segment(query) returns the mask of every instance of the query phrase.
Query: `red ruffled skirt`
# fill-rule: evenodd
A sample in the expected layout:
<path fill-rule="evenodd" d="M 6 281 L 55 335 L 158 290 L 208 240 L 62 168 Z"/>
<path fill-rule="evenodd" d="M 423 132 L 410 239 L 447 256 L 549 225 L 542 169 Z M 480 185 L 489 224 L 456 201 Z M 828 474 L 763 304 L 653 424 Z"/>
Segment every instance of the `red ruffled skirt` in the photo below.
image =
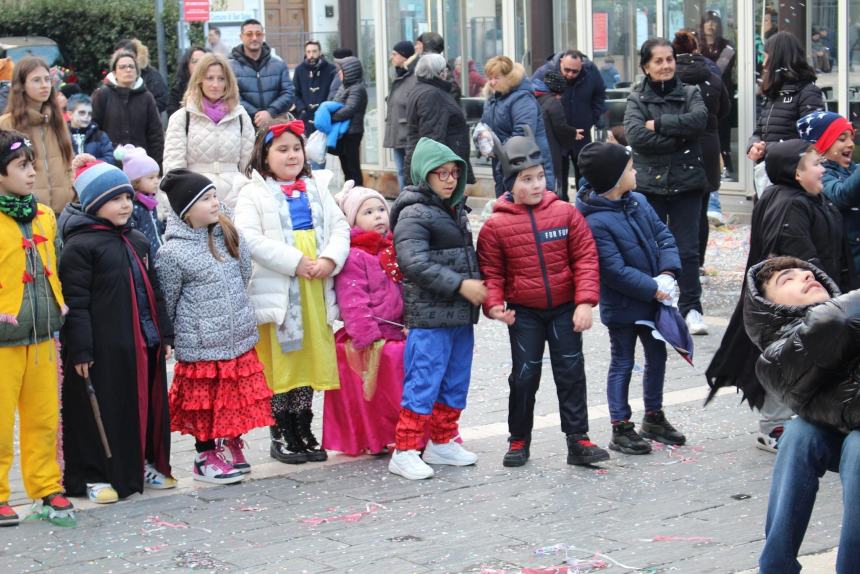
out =
<path fill-rule="evenodd" d="M 173 380 L 169 394 L 169 405 L 171 416 L 171 430 L 194 436 L 199 441 L 236 437 L 253 429 L 274 424 L 271 413 L 270 400 L 272 393 L 266 382 L 263 365 L 253 349 L 234 359 L 214 361 L 178 362 L 175 367 Z"/>

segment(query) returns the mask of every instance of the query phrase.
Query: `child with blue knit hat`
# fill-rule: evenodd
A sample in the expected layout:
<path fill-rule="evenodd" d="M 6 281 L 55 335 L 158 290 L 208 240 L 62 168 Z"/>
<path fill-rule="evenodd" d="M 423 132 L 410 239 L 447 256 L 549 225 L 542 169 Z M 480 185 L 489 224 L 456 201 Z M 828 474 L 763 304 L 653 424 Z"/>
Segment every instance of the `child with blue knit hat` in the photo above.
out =
<path fill-rule="evenodd" d="M 860 211 L 856 208 L 860 207 L 860 171 L 857 163 L 853 160 L 855 131 L 853 125 L 845 118 L 833 112 L 813 112 L 801 118 L 796 125 L 801 139 L 814 144 L 816 149 L 825 161 L 825 172 L 823 176 L 823 194 L 841 211 L 844 230 L 850 244 L 854 271 L 860 271 Z"/>
<path fill-rule="evenodd" d="M 169 454 L 170 442 L 165 360 L 172 353 L 173 329 L 166 311 L 147 237 L 128 225 L 132 212 L 134 191 L 127 176 L 118 168 L 103 162 L 92 162 L 77 166 L 75 188 L 81 202 L 67 205 L 59 221 L 64 246 L 58 267 L 62 290 L 69 311 L 61 333 L 63 363 L 66 380 L 62 388 L 64 485 L 71 496 L 87 495 L 95 503 L 112 503 L 146 487 L 158 489 L 173 488 L 177 482 L 170 476 Z"/>

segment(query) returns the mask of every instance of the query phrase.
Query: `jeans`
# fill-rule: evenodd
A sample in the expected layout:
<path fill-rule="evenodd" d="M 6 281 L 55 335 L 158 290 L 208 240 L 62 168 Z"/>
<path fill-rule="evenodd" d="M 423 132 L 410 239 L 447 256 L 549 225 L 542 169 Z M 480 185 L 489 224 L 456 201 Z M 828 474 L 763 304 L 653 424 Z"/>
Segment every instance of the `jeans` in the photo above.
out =
<path fill-rule="evenodd" d="M 562 431 L 566 434 L 586 433 L 588 429 L 586 382 L 581 334 L 573 330 L 573 302 L 550 309 L 538 309 L 515 305 L 509 305 L 516 313 L 515 323 L 509 327 L 512 361 L 512 371 L 509 377 L 510 392 L 508 422 L 511 439 L 530 440 L 533 425 L 535 398 L 540 383 L 544 350 L 549 343 L 550 358 L 559 404 Z"/>
<path fill-rule="evenodd" d="M 699 219 L 699 233 L 698 240 L 699 266 L 703 267 L 704 265 L 707 247 L 709 239 L 709 232 L 710 228 L 707 214 L 709 209 L 710 193 L 706 193 L 702 195 Z"/>
<path fill-rule="evenodd" d="M 648 195 L 647 199 L 661 220 L 668 226 L 676 241 L 681 261 L 682 270 L 677 278 L 680 293 L 678 305 L 680 313 L 685 317 L 691 309 L 702 313 L 701 298 L 701 286 L 699 272 L 699 220 L 702 201 L 701 191 L 693 191 L 672 196 Z"/>
<path fill-rule="evenodd" d="M 709 193 L 708 210 L 714 212 L 722 213 L 721 205 L 718 191 L 713 191 Z"/>
<path fill-rule="evenodd" d="M 406 155 L 406 149 L 402 148 L 393 148 L 392 150 L 397 170 L 397 176 L 399 189 L 402 190 L 405 186 L 405 179 L 404 166 Z"/>
<path fill-rule="evenodd" d="M 357 134 L 345 134 L 339 138 L 334 153 L 339 157 L 345 180 L 353 180 L 356 186 L 363 186 L 363 178 L 361 170 L 360 153 L 360 146 L 363 136 L 362 132 Z"/>
<path fill-rule="evenodd" d="M 633 324 L 612 326 L 608 327 L 610 337 L 611 357 L 607 378 L 607 396 L 611 422 L 628 420 L 632 414 L 628 399 L 630 381 L 634 365 L 636 340 L 641 340 L 644 349 L 645 359 L 643 382 L 644 401 L 646 412 L 654 412 L 662 409 L 663 390 L 667 352 L 665 343 L 654 338 L 649 327 Z"/>
<path fill-rule="evenodd" d="M 801 570 L 797 555 L 807 528 L 815 501 L 820 478 L 828 470 L 839 472 L 843 491 L 843 519 L 836 568 L 837 574 L 860 574 L 860 430 L 854 430 L 846 436 L 836 431 L 816 425 L 798 417 L 789 422 L 781 438 L 774 468 L 765 528 L 766 540 L 759 562 L 760 574 L 798 574 Z"/>
<path fill-rule="evenodd" d="M 474 342 L 473 324 L 465 326 L 442 328 L 410 328 L 404 352 L 404 379 L 401 406 L 420 415 L 430 415 L 436 402 L 461 410 L 465 408 L 470 379 Z"/>

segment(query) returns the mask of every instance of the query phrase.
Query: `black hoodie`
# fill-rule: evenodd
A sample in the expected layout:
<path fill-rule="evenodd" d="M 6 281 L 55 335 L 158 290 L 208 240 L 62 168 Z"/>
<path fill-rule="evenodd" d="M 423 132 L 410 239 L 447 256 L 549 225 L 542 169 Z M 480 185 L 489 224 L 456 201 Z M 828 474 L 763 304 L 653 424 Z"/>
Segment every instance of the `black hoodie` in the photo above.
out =
<path fill-rule="evenodd" d="M 841 295 L 835 284 L 823 271 L 808 263 L 801 264 L 814 273 L 817 281 L 827 289 L 833 298 L 824 303 L 805 306 L 777 305 L 766 299 L 756 286 L 755 275 L 764 263 L 760 263 L 750 269 L 746 277 L 746 293 L 744 301 L 744 320 L 747 333 L 762 353 L 756 364 L 756 373 L 763 386 L 784 404 L 808 421 L 847 432 L 860 427 L 860 307 L 860 290 Z"/>

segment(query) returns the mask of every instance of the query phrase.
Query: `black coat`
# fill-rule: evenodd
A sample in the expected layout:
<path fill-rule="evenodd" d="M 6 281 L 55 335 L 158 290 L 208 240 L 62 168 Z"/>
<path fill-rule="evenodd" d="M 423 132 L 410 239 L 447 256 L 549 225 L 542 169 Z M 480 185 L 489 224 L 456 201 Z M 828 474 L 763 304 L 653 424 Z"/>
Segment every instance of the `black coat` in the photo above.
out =
<path fill-rule="evenodd" d="M 793 306 L 777 305 L 765 299 L 756 287 L 755 276 L 761 264 L 750 269 L 746 278 L 747 289 L 744 304 L 744 320 L 748 334 L 762 353 L 756 364 L 756 374 L 765 388 L 805 420 L 846 432 L 860 428 L 860 323 L 860 291 L 854 291 L 840 296 L 839 291 L 827 275 L 812 265 L 807 266 L 834 298 L 824 303 L 807 306 Z"/>
<path fill-rule="evenodd" d="M 157 108 L 160 113 L 167 110 L 169 93 L 166 83 L 159 71 L 151 66 L 147 66 L 140 71 L 140 76 L 144 83 L 146 88 L 152 95 L 156 102 Z"/>
<path fill-rule="evenodd" d="M 801 153 L 810 145 L 800 140 L 793 140 L 770 145 L 766 161 L 768 175 L 775 184 L 766 189 L 753 209 L 749 254 L 745 270 L 773 255 L 793 256 L 813 264 L 835 279 L 844 290 L 852 288 L 851 256 L 842 230 L 841 214 L 823 194 L 812 195 L 797 186 L 794 177 Z M 748 337 L 743 325 L 743 303 L 746 289 L 743 285 L 740 298 L 719 347 L 706 371 L 706 376 L 714 394 L 719 387 L 738 386 L 751 407 L 760 408 L 764 399 L 761 385 L 755 374 L 755 364 L 759 353 Z"/>
<path fill-rule="evenodd" d="M 295 68 L 293 78 L 295 90 L 294 115 L 305 122 L 306 135 L 316 130 L 313 123 L 314 114 L 321 103 L 329 99 L 332 80 L 337 74 L 336 67 L 325 59 L 321 57 L 316 65 L 311 65 L 305 60 Z"/>
<path fill-rule="evenodd" d="M 125 144 L 132 144 L 145 149 L 148 155 L 160 165 L 162 160 L 164 144 L 164 131 L 154 97 L 144 85 L 142 80 L 138 80 L 132 88 L 122 88 L 111 82 L 97 89 L 92 98 L 93 121 L 104 130 L 115 147 Z"/>
<path fill-rule="evenodd" d="M 576 127 L 568 124 L 562 100 L 555 93 L 547 92 L 537 96 L 542 111 L 548 144 L 550 149 L 554 173 L 560 177 L 562 172 L 562 163 L 567 160 L 568 155 L 579 142 L 576 141 Z"/>
<path fill-rule="evenodd" d="M 427 137 L 447 146 L 465 162 L 467 171 L 466 180 L 468 184 L 476 183 L 475 177 L 469 160 L 470 150 L 469 130 L 464 113 L 451 94 L 451 82 L 439 79 L 427 80 L 419 77 L 407 103 L 407 145 L 404 166 L 404 172 L 407 184 L 411 184 L 411 158 L 416 145 L 421 137 Z"/>
<path fill-rule="evenodd" d="M 480 279 L 479 267 L 464 202 L 459 202 L 452 208 L 447 205 L 425 184 L 403 188 L 390 212 L 399 267 L 403 273 L 404 321 L 408 328 L 430 328 L 463 326 L 478 323 L 479 307 L 473 305 L 459 294 L 459 287 L 464 279 Z"/>
<path fill-rule="evenodd" d="M 755 142 L 762 141 L 767 143 L 799 138 L 796 123 L 799 119 L 811 112 L 826 109 L 821 89 L 812 82 L 786 83 L 775 97 L 765 99 L 761 112 L 758 116 L 757 125 L 748 143 L 747 149 Z"/>
<path fill-rule="evenodd" d="M 173 331 L 161 293 L 147 238 L 141 233 L 128 227 L 116 228 L 105 220 L 83 213 L 78 204 L 69 204 L 60 218 L 60 229 L 64 247 L 59 262 L 59 274 L 69 311 L 61 332 L 64 384 L 62 388 L 62 415 L 65 468 L 64 485 L 70 495 L 76 496 L 85 494 L 87 482 L 110 482 L 121 498 L 143 490 L 143 456 L 162 472 L 170 475 L 169 457 L 170 439 L 164 347 L 173 343 Z M 135 286 L 143 288 L 142 281 L 132 282 L 132 270 L 138 258 L 143 262 L 153 295 L 146 298 L 160 336 L 160 344 L 146 351 L 146 344 L 134 334 L 142 331 L 141 299 Z M 85 385 L 74 369 L 75 364 L 92 362 L 90 373 L 112 454 L 111 460 L 106 458 L 95 423 Z M 147 408 L 141 410 L 139 397 L 145 397 Z"/>
<path fill-rule="evenodd" d="M 182 101 L 190 79 L 189 77 L 178 77 L 170 89 L 166 109 L 168 117 L 178 110 L 182 107 Z"/>
<path fill-rule="evenodd" d="M 708 112 L 697 86 L 688 86 L 676 80 L 655 85 L 647 78 L 634 88 L 628 97 L 623 123 L 628 141 L 633 150 L 633 159 L 637 174 L 637 191 L 649 195 L 676 195 L 691 191 L 702 192 L 707 185 L 699 140 L 707 125 Z M 655 120 L 655 131 L 649 130 L 644 125 L 649 120 Z"/>
<path fill-rule="evenodd" d="M 678 54 L 676 60 L 676 74 L 679 79 L 686 84 L 698 86 L 708 112 L 708 119 L 706 128 L 699 139 L 706 176 L 711 191 L 719 189 L 721 180 L 720 156 L 719 122 L 726 119 L 731 111 L 731 99 L 729 93 L 720 77 L 713 73 L 704 57 L 699 54 Z"/>
<path fill-rule="evenodd" d="M 332 114 L 332 122 L 350 120 L 348 134 L 364 134 L 364 118 L 368 102 L 367 90 L 363 80 L 363 71 L 360 61 L 355 57 L 347 57 L 340 61 L 344 76 L 343 83 L 338 89 L 332 100 L 344 104 L 342 108 Z"/>

